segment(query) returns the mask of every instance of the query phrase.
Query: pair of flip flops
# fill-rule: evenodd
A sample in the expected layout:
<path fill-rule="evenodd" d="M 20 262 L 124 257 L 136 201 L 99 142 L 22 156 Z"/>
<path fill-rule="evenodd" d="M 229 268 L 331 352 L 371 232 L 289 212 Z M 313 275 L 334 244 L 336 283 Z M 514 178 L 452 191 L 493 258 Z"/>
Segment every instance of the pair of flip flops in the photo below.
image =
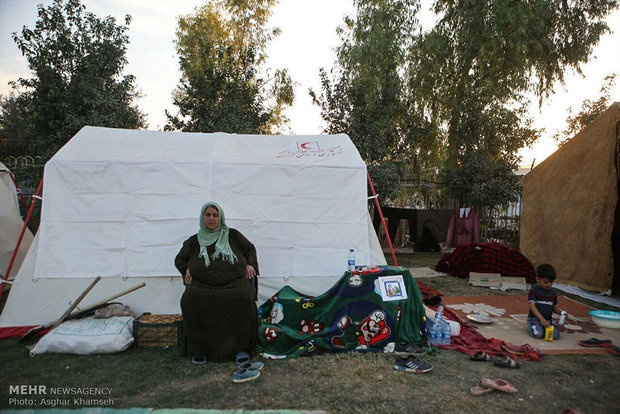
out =
<path fill-rule="evenodd" d="M 482 378 L 476 385 L 470 388 L 470 393 L 475 396 L 486 394 L 495 390 L 496 390 L 512 394 L 519 392 L 516 388 L 504 380 L 498 379 L 494 380 L 486 378 Z"/>
<path fill-rule="evenodd" d="M 601 340 L 596 338 L 589 338 L 591 339 L 579 341 L 579 345 L 583 347 L 602 347 L 607 349 L 611 353 L 615 355 L 620 355 L 620 347 L 613 344 L 611 340 L 605 339 Z"/>

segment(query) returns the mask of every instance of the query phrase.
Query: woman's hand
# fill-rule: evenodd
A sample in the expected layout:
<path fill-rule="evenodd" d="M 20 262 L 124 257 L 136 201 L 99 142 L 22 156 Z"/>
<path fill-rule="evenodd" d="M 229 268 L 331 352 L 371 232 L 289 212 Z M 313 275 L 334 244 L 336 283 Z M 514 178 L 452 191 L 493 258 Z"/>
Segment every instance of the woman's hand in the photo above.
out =
<path fill-rule="evenodd" d="M 184 278 L 185 284 L 189 285 L 190 284 L 192 283 L 192 276 L 190 274 L 189 269 L 187 269 Z"/>
<path fill-rule="evenodd" d="M 256 276 L 256 271 L 253 266 L 249 265 L 247 265 L 246 268 L 246 277 L 249 279 L 251 279 Z"/>

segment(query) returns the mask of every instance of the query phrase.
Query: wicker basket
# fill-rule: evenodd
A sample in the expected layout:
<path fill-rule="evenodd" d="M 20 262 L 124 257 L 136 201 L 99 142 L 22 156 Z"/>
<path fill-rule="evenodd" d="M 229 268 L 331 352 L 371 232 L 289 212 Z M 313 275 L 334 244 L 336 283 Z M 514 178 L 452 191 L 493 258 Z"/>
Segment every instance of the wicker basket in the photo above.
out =
<path fill-rule="evenodd" d="M 177 346 L 181 348 L 183 343 L 183 334 L 182 329 L 183 323 L 181 315 L 156 315 L 146 314 L 133 321 L 133 330 L 136 346 L 151 347 L 158 347 Z"/>

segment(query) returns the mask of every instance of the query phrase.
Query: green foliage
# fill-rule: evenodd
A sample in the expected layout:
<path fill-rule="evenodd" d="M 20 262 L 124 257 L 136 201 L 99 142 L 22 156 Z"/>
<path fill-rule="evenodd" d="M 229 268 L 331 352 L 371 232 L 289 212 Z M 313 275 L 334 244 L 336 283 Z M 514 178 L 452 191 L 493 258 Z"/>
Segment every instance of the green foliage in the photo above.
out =
<path fill-rule="evenodd" d="M 573 116 L 571 107 L 568 109 L 567 126 L 564 131 L 554 133 L 554 138 L 560 146 L 563 145 L 595 119 L 611 105 L 612 101 L 610 94 L 616 78 L 617 74 L 614 73 L 605 77 L 604 83 L 600 90 L 601 96 L 595 101 L 587 99 L 581 104 L 581 110 Z"/>
<path fill-rule="evenodd" d="M 356 0 L 357 14 L 356 19 L 346 18 L 343 26 L 338 29 L 343 43 L 337 50 L 337 61 L 332 71 L 333 81 L 322 68 L 320 72 L 322 94 L 310 91 L 314 103 L 321 107 L 321 116 L 327 122 L 326 133 L 345 133 L 349 135 L 367 164 L 376 189 L 384 203 L 397 195 L 399 176 L 425 174 L 426 178 L 433 178 L 441 151 L 441 144 L 437 137 L 437 128 L 412 101 L 416 89 L 404 81 L 404 68 L 407 63 L 407 49 L 418 26 L 416 16 L 419 6 L 418 0 L 379 1 Z"/>
<path fill-rule="evenodd" d="M 32 106 L 33 100 L 31 92 L 25 92 L 20 94 L 12 94 L 8 96 L 0 96 L 0 122 L 3 145 L 3 156 L 22 154 L 35 154 L 35 141 L 32 140 L 33 135 L 32 114 Z"/>
<path fill-rule="evenodd" d="M 85 125 L 111 127 L 138 128 L 146 126 L 144 116 L 132 103 L 137 96 L 132 75 L 121 75 L 126 62 L 125 52 L 129 40 L 126 34 L 127 26 L 117 25 L 114 18 L 108 17 L 102 19 L 87 11 L 79 0 L 55 0 L 49 7 L 38 5 L 38 19 L 34 28 L 23 27 L 20 35 L 13 33 L 13 39 L 26 59 L 32 74 L 31 78 L 21 78 L 13 83 L 15 93 L 1 100 L 0 124 L 2 136 L 8 143 L 7 155 L 22 155 L 39 156 L 45 161 Z M 126 16 L 125 25 L 130 23 L 130 16 Z"/>
<path fill-rule="evenodd" d="M 265 67 L 266 47 L 279 30 L 267 31 L 266 24 L 276 0 L 212 0 L 196 10 L 195 14 L 179 18 L 176 44 L 182 76 L 173 96 L 173 104 L 179 108 L 176 115 L 166 112 L 168 120 L 165 130 L 213 132 L 219 131 L 239 133 L 274 133 L 288 121 L 282 111 L 293 102 L 293 83 L 285 69 L 272 72 Z"/>
<path fill-rule="evenodd" d="M 497 104 L 489 104 L 485 107 L 480 107 L 476 95 L 463 98 L 460 103 L 458 115 L 458 122 L 448 123 L 448 156 L 440 174 L 442 182 L 447 183 L 446 189 L 449 195 L 458 199 L 462 205 L 487 206 L 501 205 L 517 199 L 520 193 L 520 183 L 515 174 L 520 161 L 517 151 L 525 145 L 529 145 L 538 138 L 538 131 L 530 129 L 525 106 L 515 109 L 510 109 Z"/>
<path fill-rule="evenodd" d="M 451 194 L 459 198 L 462 203 L 473 205 L 492 205 L 505 203 L 515 198 L 519 189 L 513 173 L 520 161 L 516 154 L 520 148 L 531 145 L 538 137 L 539 132 L 531 128 L 525 109 L 529 103 L 523 94 L 534 91 L 541 101 L 551 93 L 555 84 L 563 81 L 565 70 L 569 67 L 579 71 L 580 65 L 588 60 L 593 47 L 608 29 L 603 19 L 617 6 L 617 1 L 601 0 L 567 1 L 563 0 L 529 1 L 511 1 L 435 0 L 435 11 L 440 17 L 438 24 L 428 33 L 421 35 L 411 48 L 412 63 L 409 74 L 409 84 L 418 85 L 416 101 L 444 124 L 447 141 L 447 158 L 441 173 Z"/>

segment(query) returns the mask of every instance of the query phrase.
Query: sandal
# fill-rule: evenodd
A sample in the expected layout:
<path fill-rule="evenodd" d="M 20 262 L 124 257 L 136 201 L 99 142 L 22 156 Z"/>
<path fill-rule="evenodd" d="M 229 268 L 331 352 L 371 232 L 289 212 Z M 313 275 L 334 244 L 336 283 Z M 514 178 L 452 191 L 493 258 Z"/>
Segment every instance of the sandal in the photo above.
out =
<path fill-rule="evenodd" d="M 612 341 L 607 339 L 603 340 L 600 340 L 596 338 L 589 338 L 591 339 L 579 341 L 579 345 L 583 347 L 607 347 L 611 345 Z"/>
<path fill-rule="evenodd" d="M 243 369 L 241 368 L 249 369 L 257 371 L 259 371 L 263 369 L 264 365 L 262 362 L 258 361 L 256 362 L 247 362 L 238 366 L 238 369 Z"/>
<path fill-rule="evenodd" d="M 197 365 L 202 365 L 206 364 L 207 360 L 205 356 L 196 356 L 192 357 L 192 364 Z"/>
<path fill-rule="evenodd" d="M 487 387 L 482 384 L 482 380 L 480 380 L 476 385 L 470 388 L 470 392 L 472 395 L 476 395 L 476 396 L 485 394 L 490 392 L 493 391 L 493 388 Z"/>
<path fill-rule="evenodd" d="M 240 351 L 236 356 L 236 362 L 238 370 L 243 368 L 256 371 L 262 370 L 264 366 L 263 362 L 256 361 L 258 362 L 252 362 L 248 354 L 244 351 Z"/>
<path fill-rule="evenodd" d="M 517 393 L 517 389 L 506 381 L 500 379 L 492 380 L 487 378 L 483 378 L 480 380 L 480 384 L 485 387 L 513 394 Z"/>
<path fill-rule="evenodd" d="M 237 353 L 236 358 L 236 364 L 239 366 L 244 364 L 248 362 L 250 362 L 250 358 L 246 351 L 241 351 Z"/>
<path fill-rule="evenodd" d="M 521 364 L 517 361 L 509 357 L 508 357 L 503 358 L 494 360 L 494 364 L 497 366 L 501 367 L 514 368 L 519 368 Z"/>
<path fill-rule="evenodd" d="M 256 371 L 251 369 L 241 368 L 234 373 L 233 378 L 233 382 L 236 383 L 241 383 L 251 381 L 257 379 L 260 375 L 260 371 Z"/>
<path fill-rule="evenodd" d="M 489 355 L 483 351 L 478 351 L 471 355 L 470 354 L 470 359 L 474 361 L 490 361 L 494 359 Z"/>

